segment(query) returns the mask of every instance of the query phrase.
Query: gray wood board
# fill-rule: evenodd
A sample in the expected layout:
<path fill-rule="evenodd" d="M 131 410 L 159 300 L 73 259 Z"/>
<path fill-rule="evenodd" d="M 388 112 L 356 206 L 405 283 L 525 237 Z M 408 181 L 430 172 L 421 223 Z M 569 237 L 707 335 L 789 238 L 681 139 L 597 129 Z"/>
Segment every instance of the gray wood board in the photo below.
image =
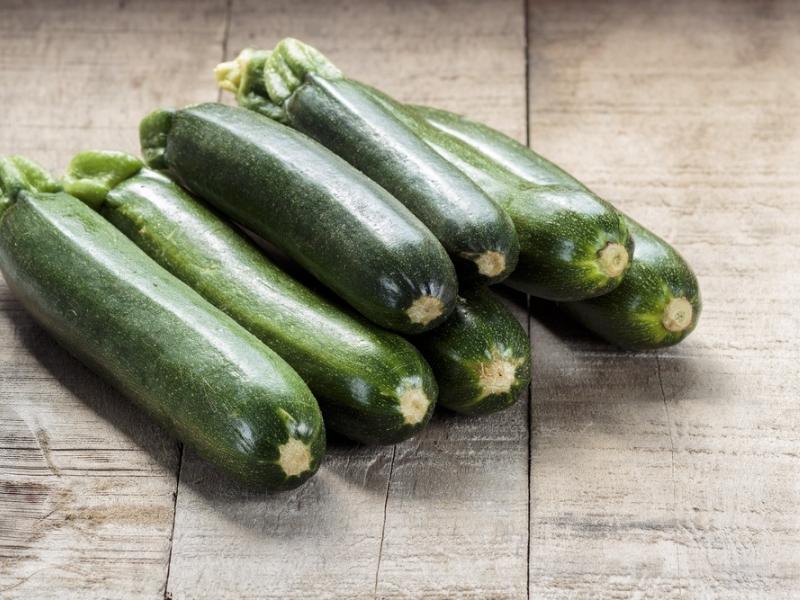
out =
<path fill-rule="evenodd" d="M 59 171 L 77 150 L 96 147 L 137 151 L 137 121 L 155 107 L 216 99 L 211 68 L 245 46 L 269 46 L 287 34 L 316 44 L 348 73 L 407 101 L 432 104 L 467 114 L 524 141 L 529 129 L 532 145 L 680 248 L 700 275 L 706 308 L 697 331 L 681 346 L 657 353 L 621 354 L 579 331 L 542 303 L 532 302 L 533 398 L 504 413 L 479 420 L 439 414 L 425 433 L 396 447 L 366 448 L 335 439 L 319 476 L 298 491 L 272 496 L 244 490 L 187 451 L 52 342 L 0 285 L 0 598 L 224 597 L 419 598 L 593 598 L 662 597 L 791 598 L 800 593 L 800 446 L 797 373 L 800 284 L 793 257 L 800 244 L 798 203 L 800 14 L 791 2 L 530 2 L 336 2 L 152 2 L 2 2 L 0 11 L 0 153 L 24 154 Z M 503 298 L 525 326 L 529 321 L 525 297 L 506 292 Z"/>

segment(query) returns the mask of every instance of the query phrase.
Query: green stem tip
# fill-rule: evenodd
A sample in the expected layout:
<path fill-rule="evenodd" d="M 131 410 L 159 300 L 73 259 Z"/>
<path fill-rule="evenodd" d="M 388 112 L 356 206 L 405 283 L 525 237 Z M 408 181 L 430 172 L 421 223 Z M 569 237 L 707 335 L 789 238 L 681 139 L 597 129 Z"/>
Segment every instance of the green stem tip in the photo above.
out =
<path fill-rule="evenodd" d="M 50 193 L 60 191 L 61 187 L 58 181 L 45 169 L 36 163 L 21 156 L 10 156 L 8 157 L 0 157 L 0 214 L 13 203 L 20 192 L 24 191 Z"/>
<path fill-rule="evenodd" d="M 234 61 L 220 63 L 214 70 L 216 81 L 220 88 L 234 93 L 240 105 L 278 120 L 285 120 L 282 107 L 295 90 L 302 85 L 309 74 L 314 74 L 327 79 L 338 79 L 342 77 L 342 72 L 322 54 L 311 46 L 292 38 L 285 38 L 279 42 L 272 51 L 248 48 L 241 51 Z"/>
<path fill-rule="evenodd" d="M 234 60 L 220 63 L 215 67 L 214 72 L 218 87 L 238 95 L 243 91 L 252 89 L 255 80 L 259 78 L 265 62 L 270 55 L 269 51 L 250 48 L 244 48 Z"/>
<path fill-rule="evenodd" d="M 165 155 L 168 135 L 172 125 L 176 111 L 172 109 L 157 109 L 146 116 L 140 123 L 139 130 L 141 151 L 146 164 L 155 169 L 167 169 Z"/>
<path fill-rule="evenodd" d="M 63 178 L 64 190 L 68 193 L 78 198 L 94 209 L 99 209 L 105 200 L 108 192 L 121 182 L 139 172 L 143 166 L 141 160 L 136 157 L 126 153 L 113 151 L 86 151 L 78 154 L 72 159 Z"/>
<path fill-rule="evenodd" d="M 292 38 L 285 38 L 278 43 L 268 58 L 264 66 L 264 83 L 270 98 L 275 104 L 282 105 L 299 86 L 303 84 L 307 75 L 314 74 L 326 79 L 340 79 L 342 75 L 341 71 L 322 54 L 311 46 Z"/>

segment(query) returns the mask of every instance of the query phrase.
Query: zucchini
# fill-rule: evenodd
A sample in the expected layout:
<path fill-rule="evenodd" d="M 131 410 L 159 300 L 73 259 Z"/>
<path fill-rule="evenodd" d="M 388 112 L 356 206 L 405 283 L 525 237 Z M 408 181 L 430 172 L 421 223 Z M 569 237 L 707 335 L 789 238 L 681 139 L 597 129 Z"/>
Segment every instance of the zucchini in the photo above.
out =
<path fill-rule="evenodd" d="M 64 189 L 87 202 L 158 263 L 234 319 L 280 355 L 302 376 L 320 403 L 326 426 L 352 439 L 366 443 L 394 443 L 409 438 L 425 426 L 433 410 L 438 389 L 430 367 L 410 343 L 399 336 L 376 327 L 340 309 L 301 284 L 269 261 L 249 240 L 165 176 L 144 167 L 135 157 L 113 152 L 82 152 L 71 161 Z"/>
<path fill-rule="evenodd" d="M 415 343 L 432 366 L 440 387 L 439 404 L 453 411 L 468 415 L 480 415 L 498 411 L 513 405 L 520 394 L 530 384 L 530 344 L 528 336 L 515 317 L 485 288 L 476 288 L 463 293 L 457 303 L 454 313 L 442 326 L 415 339 Z"/>
<path fill-rule="evenodd" d="M 519 245 L 512 221 L 471 180 L 441 157 L 400 120 L 388 111 L 358 84 L 343 77 L 340 71 L 316 50 L 296 40 L 287 38 L 278 43 L 273 52 L 244 50 L 235 61 L 218 66 L 216 74 L 221 87 L 235 92 L 241 104 L 283 122 L 315 139 L 345 159 L 383 187 L 409 208 L 437 237 L 451 256 L 462 282 L 490 284 L 504 280 L 513 270 L 517 261 Z"/>
<path fill-rule="evenodd" d="M 631 350 L 655 349 L 676 344 L 689 335 L 696 327 L 702 308 L 698 281 L 690 266 L 671 245 L 626 215 L 620 213 L 635 244 L 635 254 L 630 268 L 619 286 L 606 295 L 562 304 L 563 308 L 589 329 L 610 343 Z M 440 131 L 470 146 L 496 165 L 491 169 L 502 168 L 534 184 L 564 188 L 558 195 L 568 198 L 591 193 L 584 185 L 561 169 L 526 147 L 497 131 L 448 112 L 424 107 L 409 107 L 410 111 Z"/>
<path fill-rule="evenodd" d="M 534 184 L 512 173 L 469 144 L 431 125 L 397 102 L 377 91 L 362 84 L 379 101 L 410 127 L 440 155 L 467 175 L 507 212 L 516 227 L 520 243 L 520 255 L 516 269 L 505 282 L 508 286 L 540 298 L 556 301 L 572 301 L 603 295 L 617 287 L 626 274 L 633 251 L 633 241 L 621 216 L 611 205 L 587 190 L 574 190 L 560 182 Z"/>
<path fill-rule="evenodd" d="M 274 490 L 289 489 L 300 485 L 318 469 L 325 450 L 325 435 L 319 407 L 307 386 L 289 365 L 251 334 L 160 267 L 91 208 L 71 195 L 53 190 L 42 170 L 18 158 L 0 160 L 0 181 L 5 199 L 0 217 L 0 269 L 10 289 L 25 308 L 61 345 L 115 386 L 200 455 L 246 483 Z"/>
<path fill-rule="evenodd" d="M 244 109 L 209 103 L 172 111 L 157 110 L 142 121 L 140 131 L 143 153 L 150 167 L 167 169 L 182 185 L 278 247 L 367 318 L 381 326 L 405 333 L 417 333 L 434 327 L 445 319 L 454 306 L 458 286 L 454 269 L 443 247 L 421 222 L 385 190 L 319 144 L 292 129 Z"/>

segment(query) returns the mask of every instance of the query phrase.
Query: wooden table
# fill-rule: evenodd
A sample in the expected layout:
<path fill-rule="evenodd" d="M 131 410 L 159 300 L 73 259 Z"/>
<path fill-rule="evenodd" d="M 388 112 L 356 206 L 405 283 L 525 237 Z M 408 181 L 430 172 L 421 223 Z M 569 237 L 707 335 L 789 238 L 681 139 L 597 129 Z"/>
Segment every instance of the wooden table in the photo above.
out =
<path fill-rule="evenodd" d="M 0 154 L 21 153 L 60 171 L 75 151 L 97 147 L 137 151 L 137 122 L 151 108 L 217 99 L 211 68 L 246 45 L 269 46 L 287 34 L 315 44 L 352 76 L 372 83 L 403 100 L 438 105 L 480 119 L 533 146 L 677 245 L 698 271 L 707 308 L 696 332 L 681 346 L 658 353 L 622 354 L 585 335 L 536 302 L 506 292 L 506 300 L 530 331 L 534 351 L 531 395 L 503 414 L 477 420 L 438 415 L 423 435 L 394 447 L 368 448 L 335 443 L 316 479 L 293 493 L 271 496 L 241 490 L 157 428 L 144 415 L 55 345 L 0 284 L 0 598 L 16 598 L 668 598 L 795 598 L 800 596 L 800 274 L 800 5 L 792 2 L 708 2 L 476 1 L 401 2 L 366 0 L 320 3 L 305 1 L 46 2 L 1 0 L 0 13 Z"/>

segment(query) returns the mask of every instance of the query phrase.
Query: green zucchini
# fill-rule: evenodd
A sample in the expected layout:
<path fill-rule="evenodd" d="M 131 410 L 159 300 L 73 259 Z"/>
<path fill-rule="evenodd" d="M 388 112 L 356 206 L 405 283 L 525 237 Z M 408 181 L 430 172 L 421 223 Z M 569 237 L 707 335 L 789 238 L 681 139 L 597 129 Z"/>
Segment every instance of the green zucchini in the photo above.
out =
<path fill-rule="evenodd" d="M 358 84 L 343 77 L 339 70 L 314 49 L 296 40 L 286 38 L 278 43 L 273 52 L 244 50 L 234 62 L 220 64 L 215 73 L 222 88 L 234 91 L 242 105 L 284 122 L 315 139 L 345 159 L 387 190 L 410 209 L 440 240 L 455 264 L 461 281 L 489 284 L 503 280 L 512 272 L 516 264 L 519 246 L 513 223 L 471 180 L 441 157 L 400 120 L 388 111 Z"/>
<path fill-rule="evenodd" d="M 0 268 L 9 287 L 23 306 L 61 345 L 102 376 L 203 457 L 248 484 L 276 490 L 296 488 L 316 471 L 325 451 L 325 435 L 319 407 L 307 386 L 287 363 L 238 324 L 157 265 L 107 221 L 74 196 L 54 191 L 41 169 L 19 159 L 1 159 L 0 180 L 5 201 L 0 220 Z"/>
<path fill-rule="evenodd" d="M 250 241 L 162 174 L 143 168 L 137 158 L 113 152 L 82 152 L 71 161 L 64 188 L 89 204 L 157 262 L 233 318 L 280 355 L 302 376 L 320 403 L 326 426 L 352 439 L 366 443 L 394 443 L 409 438 L 425 426 L 433 410 L 437 393 L 437 385 L 430 367 L 410 343 L 399 336 L 376 327 L 340 309 L 301 284 L 269 261 Z"/>
<path fill-rule="evenodd" d="M 458 286 L 454 269 L 442 245 L 404 206 L 374 182 L 316 142 L 287 127 L 248 110 L 216 104 L 202 104 L 175 111 L 156 111 L 143 120 L 140 129 L 143 155 L 150 166 L 167 169 L 185 187 L 275 245 L 375 324 L 404 333 L 417 333 L 434 327 L 445 319 L 454 306 Z"/>
<path fill-rule="evenodd" d="M 415 115 L 442 132 L 467 144 L 507 171 L 522 179 L 538 185 L 555 185 L 570 188 L 587 189 L 581 183 L 561 168 L 512 138 L 486 125 L 472 121 L 458 114 L 435 108 L 417 105 L 410 105 L 406 108 Z"/>
<path fill-rule="evenodd" d="M 452 315 L 442 326 L 415 339 L 415 343 L 432 366 L 440 387 L 439 404 L 456 412 L 469 415 L 487 414 L 504 409 L 515 403 L 519 395 L 530 384 L 530 344 L 528 336 L 515 317 L 485 288 L 475 288 L 462 294 Z"/>
<path fill-rule="evenodd" d="M 631 266 L 619 286 L 606 295 L 562 304 L 563 308 L 591 330 L 610 343 L 629 350 L 654 349 L 676 344 L 689 335 L 696 327 L 702 308 L 698 281 L 690 266 L 671 245 L 624 214 L 620 213 L 634 242 L 635 252 Z M 591 192 L 580 182 L 555 165 L 500 132 L 445 111 L 423 107 L 410 107 L 410 111 L 435 128 L 481 153 L 494 164 L 489 173 L 501 168 L 534 184 L 561 187 L 559 194 L 565 201 Z"/>
<path fill-rule="evenodd" d="M 508 286 L 540 298 L 556 301 L 572 301 L 603 295 L 617 287 L 626 274 L 633 251 L 633 242 L 622 217 L 611 205 L 587 190 L 574 190 L 561 183 L 533 184 L 512 173 L 469 144 L 431 125 L 408 109 L 378 91 L 360 84 L 389 110 L 410 127 L 440 155 L 467 175 L 507 212 L 516 227 L 520 243 L 520 255 L 516 269 L 505 282 Z"/>

